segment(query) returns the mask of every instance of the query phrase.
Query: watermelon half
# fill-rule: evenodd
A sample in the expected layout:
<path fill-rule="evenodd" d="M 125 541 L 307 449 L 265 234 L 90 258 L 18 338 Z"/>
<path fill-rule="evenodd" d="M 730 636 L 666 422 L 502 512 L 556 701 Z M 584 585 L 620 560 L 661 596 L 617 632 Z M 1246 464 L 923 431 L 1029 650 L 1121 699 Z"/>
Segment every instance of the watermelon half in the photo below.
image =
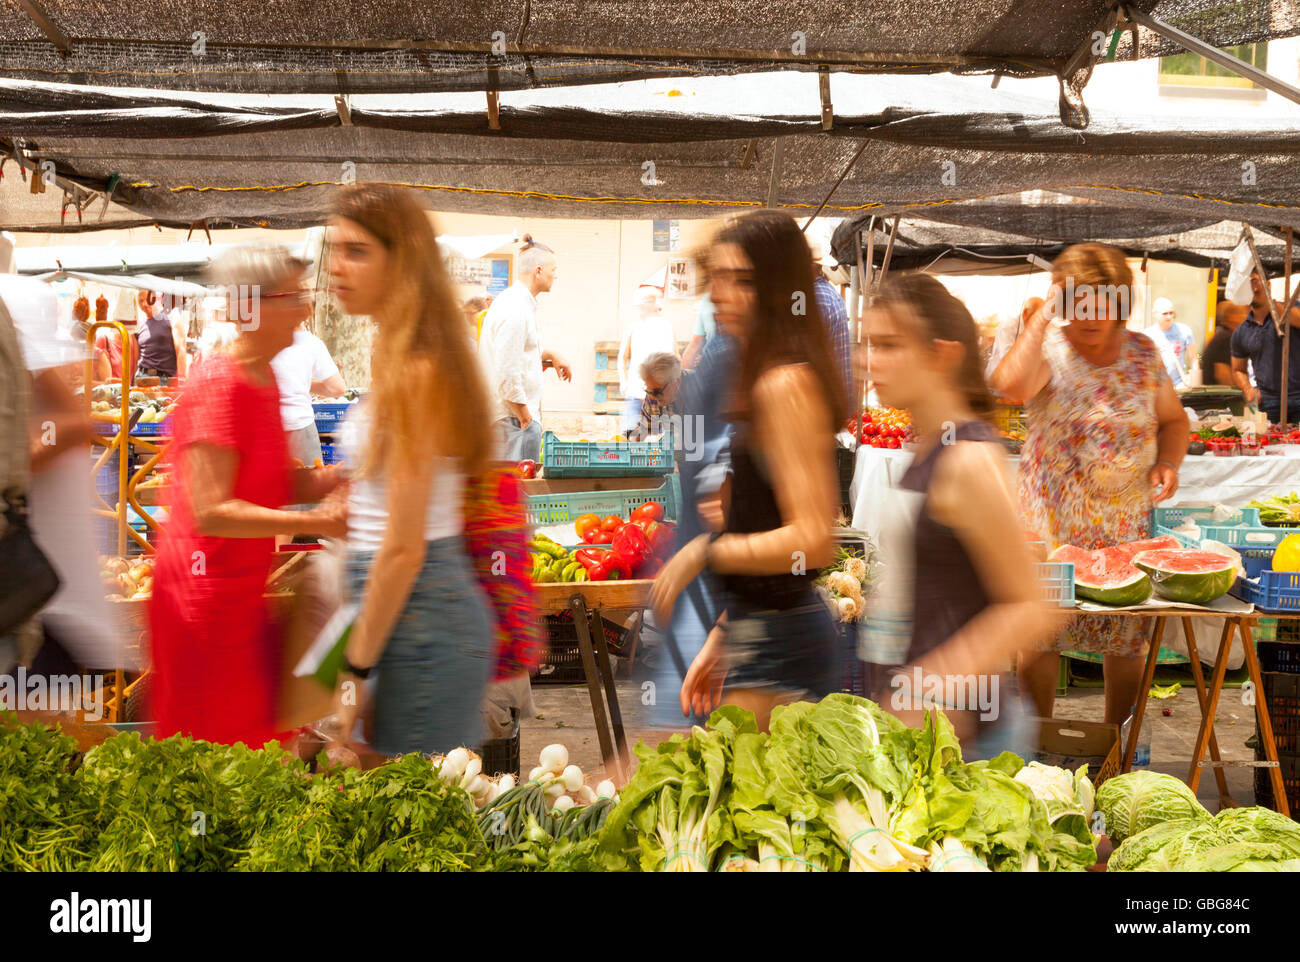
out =
<path fill-rule="evenodd" d="M 1156 593 L 1162 597 L 1180 603 L 1204 605 L 1225 594 L 1236 580 L 1236 563 L 1234 559 L 1213 552 L 1191 549 L 1161 549 L 1141 552 L 1133 560 L 1133 564 L 1149 576 Z"/>
<path fill-rule="evenodd" d="M 1087 550 L 1066 544 L 1052 554 L 1052 561 L 1074 564 L 1075 594 L 1079 598 L 1105 605 L 1124 606 L 1143 604 L 1149 597 L 1152 589 L 1150 578 L 1126 560 L 1107 553 L 1110 549 Z"/>

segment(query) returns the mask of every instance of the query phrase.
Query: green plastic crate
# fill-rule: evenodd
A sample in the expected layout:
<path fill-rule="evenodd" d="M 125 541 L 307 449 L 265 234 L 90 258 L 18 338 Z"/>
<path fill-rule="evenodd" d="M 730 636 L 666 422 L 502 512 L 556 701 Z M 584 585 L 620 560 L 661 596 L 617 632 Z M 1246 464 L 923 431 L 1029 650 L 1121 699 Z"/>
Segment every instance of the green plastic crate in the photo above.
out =
<path fill-rule="evenodd" d="M 554 525 L 573 521 L 582 514 L 591 513 L 603 516 L 613 514 L 626 518 L 633 509 L 650 501 L 658 501 L 664 506 L 665 519 L 674 521 L 678 519 L 681 503 L 681 496 L 679 478 L 675 474 L 668 477 L 658 489 L 635 489 L 595 492 L 580 492 L 528 495 L 526 509 L 528 522 L 533 525 Z"/>
<path fill-rule="evenodd" d="M 675 467 L 673 434 L 669 431 L 657 442 L 601 442 L 561 440 L 550 431 L 544 433 L 542 449 L 543 476 L 551 478 L 630 477 L 671 474 Z"/>

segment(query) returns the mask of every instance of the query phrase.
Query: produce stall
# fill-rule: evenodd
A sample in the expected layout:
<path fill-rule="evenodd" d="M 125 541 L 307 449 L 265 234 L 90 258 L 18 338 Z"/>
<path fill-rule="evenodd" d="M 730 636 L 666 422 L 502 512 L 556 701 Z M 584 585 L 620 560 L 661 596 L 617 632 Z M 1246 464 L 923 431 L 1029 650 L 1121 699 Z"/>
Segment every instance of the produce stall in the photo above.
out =
<path fill-rule="evenodd" d="M 615 771 L 626 772 L 630 760 L 603 621 L 604 613 L 635 611 L 639 628 L 640 613 L 648 607 L 653 574 L 673 550 L 673 526 L 681 501 L 676 474 L 643 477 L 618 475 L 617 468 L 595 477 L 579 476 L 601 471 L 586 466 L 588 459 L 573 451 L 581 442 L 565 442 L 563 449 L 552 440 L 542 457 L 584 462 L 580 465 L 566 464 L 563 478 L 544 477 L 524 480 L 529 522 L 535 525 L 533 574 L 539 607 L 549 613 L 570 612 L 576 631 L 576 640 L 603 760 Z M 618 444 L 603 445 L 617 451 Z"/>
<path fill-rule="evenodd" d="M 6 798 L 7 830 L 0 842 L 0 871 L 384 871 L 1053 872 L 1167 870 L 1300 869 L 1300 825 L 1263 808 L 1227 809 L 1212 817 L 1177 778 L 1150 772 L 1110 775 L 1081 766 L 1072 771 L 1005 753 L 989 761 L 967 762 L 949 721 L 931 712 L 921 728 L 909 728 L 868 700 L 843 694 L 775 709 L 769 734 L 757 732 L 752 714 L 735 708 L 720 708 L 707 722 L 656 747 L 637 745 L 638 768 L 621 789 L 608 779 L 593 786 L 562 744 L 546 745 L 525 779 L 489 771 L 480 755 L 462 747 L 431 759 L 413 753 L 366 771 L 337 765 L 310 740 L 253 749 L 176 738 L 142 741 L 138 734 L 68 725 L 68 735 L 39 723 L 47 719 L 0 715 L 0 789 Z M 194 831 L 195 812 L 203 813 L 203 831 Z"/>

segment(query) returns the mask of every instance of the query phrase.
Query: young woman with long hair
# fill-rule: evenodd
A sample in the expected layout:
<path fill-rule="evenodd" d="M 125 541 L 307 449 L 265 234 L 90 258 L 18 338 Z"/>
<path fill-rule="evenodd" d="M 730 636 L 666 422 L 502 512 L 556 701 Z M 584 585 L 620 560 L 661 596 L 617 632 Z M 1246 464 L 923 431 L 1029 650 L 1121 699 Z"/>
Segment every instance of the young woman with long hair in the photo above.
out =
<path fill-rule="evenodd" d="M 900 609 L 868 622 L 868 646 L 874 625 L 900 615 L 891 626 L 904 643 L 875 680 L 873 696 L 912 725 L 921 725 L 923 708 L 940 707 L 967 740 L 979 732 L 979 721 L 994 722 L 1014 715 L 1010 688 L 1001 677 L 1017 654 L 1045 642 L 1057 620 L 1042 600 L 1031 555 L 1025 542 L 1003 447 L 989 422 L 995 404 L 984 381 L 976 325 L 965 305 L 928 274 L 909 274 L 887 280 L 867 316 L 870 375 L 882 404 L 908 410 L 919 439 L 916 454 L 898 486 L 911 496 L 916 511 L 914 526 L 884 548 L 886 565 L 909 572 Z"/>
<path fill-rule="evenodd" d="M 832 558 L 831 526 L 838 501 L 834 441 L 845 405 L 843 379 L 839 376 L 812 288 L 813 270 L 809 247 L 794 221 L 783 213 L 764 211 L 742 216 L 721 232 L 710 254 L 711 292 L 719 330 L 738 339 L 739 363 L 727 406 L 735 431 L 731 451 L 733 476 L 723 532 L 699 536 L 684 546 L 658 576 L 652 594 L 659 624 L 667 624 L 678 595 L 706 567 L 720 578 L 724 610 L 689 670 L 680 695 L 684 713 L 705 712 L 720 700 L 752 710 L 764 730 L 773 707 L 808 695 L 819 697 L 834 688 L 836 637 L 827 607 L 814 592 L 813 575 Z"/>
<path fill-rule="evenodd" d="M 484 377 L 464 328 L 464 315 L 442 261 L 430 217 L 409 191 L 388 185 L 362 184 L 341 191 L 331 220 L 332 242 L 330 269 L 332 288 L 349 314 L 369 316 L 376 325 L 370 390 L 344 431 L 344 449 L 357 468 L 349 504 L 349 581 L 361 605 L 349 641 L 335 707 L 346 739 L 355 720 L 365 677 L 377 669 L 372 746 L 386 754 L 444 751 L 481 742 L 481 701 L 492 670 L 494 621 L 466 550 L 462 506 L 464 478 L 482 471 L 490 454 L 491 421 Z"/>

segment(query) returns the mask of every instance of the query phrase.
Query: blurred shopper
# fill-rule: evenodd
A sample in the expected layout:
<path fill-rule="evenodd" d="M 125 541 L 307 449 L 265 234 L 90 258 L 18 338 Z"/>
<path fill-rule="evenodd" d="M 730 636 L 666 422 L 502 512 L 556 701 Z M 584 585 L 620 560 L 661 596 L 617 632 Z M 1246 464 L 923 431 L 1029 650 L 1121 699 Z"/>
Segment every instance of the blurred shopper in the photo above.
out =
<path fill-rule="evenodd" d="M 624 408 L 622 429 L 625 435 L 635 429 L 639 422 L 642 405 L 646 398 L 646 386 L 641 375 L 641 368 L 646 359 L 655 354 L 670 354 L 676 357 L 676 345 L 671 323 L 663 316 L 661 298 L 657 289 L 643 287 L 638 290 L 636 308 L 638 316 L 625 333 L 620 346 L 617 365 L 621 393 L 624 399 Z"/>
<path fill-rule="evenodd" d="M 847 308 L 843 297 L 824 275 L 824 268 L 836 266 L 834 260 L 823 254 L 819 246 L 814 243 L 812 254 L 814 261 L 814 284 L 813 291 L 829 336 L 833 356 L 842 379 L 846 403 L 852 394 L 850 335 Z M 841 417 L 848 417 L 851 412 L 847 407 Z"/>
<path fill-rule="evenodd" d="M 680 695 L 683 712 L 705 712 L 720 700 L 751 710 L 765 731 L 772 707 L 803 697 L 819 697 L 835 687 L 837 636 L 828 611 L 807 574 L 791 573 L 804 564 L 810 573 L 831 561 L 831 527 L 838 502 L 834 442 L 846 399 L 816 300 L 808 302 L 806 315 L 791 311 L 813 271 L 809 249 L 795 222 L 786 214 L 765 210 L 743 216 L 721 231 L 711 256 L 712 292 L 719 328 L 738 339 L 740 361 L 727 407 L 736 432 L 731 445 L 732 478 L 723 531 L 685 542 L 657 578 L 651 594 L 658 622 L 666 623 L 681 592 L 705 569 L 717 574 L 723 594 L 723 612 L 691 666 Z"/>
<path fill-rule="evenodd" d="M 1189 327 L 1176 321 L 1176 314 L 1172 301 L 1164 297 L 1159 297 L 1153 302 L 1152 312 L 1156 322 L 1143 331 L 1159 348 L 1166 367 L 1166 371 L 1176 389 L 1185 388 L 1191 357 L 1195 350 L 1195 340 Z"/>
<path fill-rule="evenodd" d="M 1042 601 L 1030 551 L 1022 539 L 1007 536 L 1021 527 L 1001 440 L 988 422 L 995 406 L 981 371 L 976 324 L 964 305 L 932 277 L 912 273 L 886 281 L 866 320 L 870 339 L 870 376 L 883 405 L 910 411 L 918 439 L 917 453 L 899 485 L 916 496 L 918 510 L 908 545 L 882 546 L 887 558 L 909 551 L 910 586 L 909 643 L 896 671 L 877 682 L 875 694 L 881 705 L 920 728 L 923 707 L 942 707 L 973 757 L 989 757 L 1006 748 L 1026 749 L 1022 743 L 973 741 L 975 735 L 1014 737 L 1009 722 L 1016 716 L 1007 671 L 1021 652 L 1046 642 L 1060 623 Z M 944 701 L 934 705 L 920 703 L 931 679 L 943 681 Z M 958 684 L 965 677 L 977 680 L 974 689 Z"/>
<path fill-rule="evenodd" d="M 675 410 L 675 401 L 683 376 L 681 364 L 675 354 L 670 352 L 660 352 L 649 355 L 641 364 L 639 372 L 646 393 L 638 413 L 638 420 L 635 426 L 624 434 L 632 441 L 642 441 L 651 436 L 665 434 L 672 424 L 670 420 Z"/>
<path fill-rule="evenodd" d="M 12 501 L 14 511 L 18 509 L 28 493 L 30 478 L 30 451 L 27 425 L 31 406 L 30 382 L 20 345 L 20 338 L 4 301 L 0 296 L 0 539 L 11 533 L 7 516 Z M 18 634 L 7 625 L 0 627 L 0 675 L 8 674 L 19 661 Z M 6 248 L 8 235 L 0 235 L 0 274 L 6 273 L 7 265 Z M 19 586 L 9 586 L 10 591 Z"/>
<path fill-rule="evenodd" d="M 1018 314 L 1002 321 L 997 327 L 989 357 L 984 367 L 985 380 L 992 380 L 994 372 L 1024 330 L 1027 323 L 1041 307 L 1044 302 L 1042 298 L 1032 297 L 1024 302 Z"/>
<path fill-rule="evenodd" d="M 339 495 L 325 499 L 343 480 L 339 469 L 293 469 L 281 415 L 281 398 L 271 360 L 292 344 L 309 296 L 302 288 L 305 265 L 277 245 L 235 247 L 219 256 L 208 269 L 211 282 L 230 291 L 233 314 L 258 321 L 245 325 L 229 351 L 210 355 L 187 382 L 173 417 L 174 434 L 167 453 L 173 476 L 171 515 L 159 538 L 150 618 L 155 680 L 155 716 L 160 737 L 178 733 L 218 742 L 258 746 L 276 734 L 276 704 L 281 671 L 281 634 L 263 595 L 273 559 L 275 535 L 343 534 L 343 503 Z M 285 510 L 286 505 L 319 502 L 326 502 L 309 511 Z"/>
<path fill-rule="evenodd" d="M 709 276 L 708 247 L 701 247 L 691 252 L 690 257 L 696 268 L 695 289 L 699 296 L 696 319 L 691 338 L 681 358 L 682 370 L 693 370 L 700 360 L 704 350 L 713 338 L 716 332 L 713 305 L 708 292 Z"/>
<path fill-rule="evenodd" d="M 487 369 L 493 372 L 494 383 L 488 385 L 489 393 L 496 401 L 495 423 L 503 444 L 505 459 L 515 462 L 528 459 L 540 462 L 542 431 L 540 416 L 542 373 L 552 367 L 561 380 L 570 381 L 572 376 L 569 364 L 553 351 L 543 351 L 536 316 L 538 295 L 551 290 L 557 274 L 556 257 L 550 248 L 533 241 L 530 235 L 525 235 L 523 247 L 517 261 L 517 280 L 492 302 L 483 321 L 478 350 L 486 355 Z"/>
<path fill-rule="evenodd" d="M 1214 333 L 1207 345 L 1202 358 L 1203 381 L 1204 385 L 1235 386 L 1232 374 L 1231 355 L 1231 342 L 1233 334 L 1243 321 L 1249 312 L 1248 307 L 1225 300 L 1219 303 L 1216 309 L 1216 320 Z"/>
<path fill-rule="evenodd" d="M 491 402 L 479 364 L 465 335 L 463 313 L 439 252 L 431 220 L 411 192 L 387 185 L 367 184 L 341 190 L 331 222 L 333 238 L 330 272 L 333 287 L 348 314 L 369 316 L 378 327 L 371 389 L 346 422 L 343 442 L 349 461 L 360 468 L 352 487 L 348 519 L 349 581 L 360 608 L 349 639 L 336 708 L 344 733 L 351 733 L 358 709 L 359 681 L 376 671 L 372 745 L 383 754 L 444 752 L 461 745 L 478 746 L 482 736 L 481 705 L 494 665 L 494 619 L 467 552 L 462 502 L 466 475 L 480 475 L 492 454 Z M 521 333 L 528 325 L 524 317 L 507 313 L 496 318 L 498 326 L 517 323 Z M 533 258 L 537 271 L 553 270 L 553 260 Z M 537 284 L 538 273 L 524 273 Z"/>
<path fill-rule="evenodd" d="M 133 383 L 139 359 L 139 346 L 135 338 L 128 335 L 127 340 L 129 348 L 124 346 L 121 333 L 116 327 L 104 327 L 97 331 L 95 339 L 96 361 L 96 380 L 120 381 L 125 366 L 128 384 Z M 107 322 L 109 318 L 109 301 L 101 294 L 96 301 L 96 323 Z"/>
<path fill-rule="evenodd" d="M 81 372 L 88 348 L 59 332 L 56 299 L 46 284 L 30 278 L 0 277 L 0 293 L 19 336 L 23 358 L 31 379 L 30 410 L 24 429 L 29 442 L 30 483 L 26 493 L 32 536 L 59 576 L 61 587 L 40 612 L 44 640 L 29 667 L 41 675 L 80 673 L 82 666 L 100 670 L 126 667 L 118 633 L 99 578 L 91 480 L 88 470 L 93 433 L 83 399 L 71 393 L 68 375 Z"/>
<path fill-rule="evenodd" d="M 1255 271 L 1251 276 L 1252 301 L 1246 318 L 1233 333 L 1231 344 L 1233 378 L 1248 402 L 1257 404 L 1273 424 L 1281 422 L 1282 360 L 1283 335 L 1269 310 L 1270 293 L 1266 281 Z M 1300 418 L 1300 353 L 1293 342 L 1289 355 L 1287 396 L 1288 420 L 1293 424 Z M 1300 325 L 1300 299 L 1296 300 L 1286 311 L 1280 302 L 1274 301 L 1274 307 L 1278 320 L 1282 325 Z M 1248 365 L 1253 366 L 1254 384 L 1250 379 Z"/>
<path fill-rule="evenodd" d="M 1122 251 L 1097 243 L 1069 247 L 1053 264 L 1053 289 L 993 376 L 996 389 L 1004 396 L 1027 399 L 1028 436 L 1022 451 L 1019 493 L 1027 530 L 1035 532 L 1053 548 L 1066 543 L 1088 550 L 1149 538 L 1151 507 L 1173 496 L 1178 487 L 1178 470 L 1187 449 L 1189 426 L 1158 349 L 1147 336 L 1126 329 L 1133 277 Z M 1120 724 L 1137 700 L 1148 634 L 1144 619 L 1083 616 L 1074 620 L 1057 639 L 1056 651 L 1078 650 L 1104 654 L 1105 722 Z M 1057 674 L 1057 653 L 1022 658 L 1019 678 L 1032 694 L 1040 716 L 1051 718 Z"/>
<path fill-rule="evenodd" d="M 163 298 L 155 291 L 140 291 L 137 297 L 137 303 L 144 317 L 139 323 L 136 334 L 139 350 L 137 376 L 155 376 L 168 379 L 186 376 L 188 364 L 186 345 L 187 332 L 183 323 L 172 318 L 170 313 L 163 308 Z"/>
<path fill-rule="evenodd" d="M 476 345 L 480 337 L 483 320 L 492 301 L 491 296 L 473 296 L 464 301 L 463 308 L 467 322 L 473 334 L 474 341 Z"/>
<path fill-rule="evenodd" d="M 306 467 L 313 467 L 322 456 L 320 438 L 316 427 L 312 395 L 328 398 L 340 397 L 346 390 L 343 379 L 325 344 L 307 329 L 305 317 L 293 334 L 293 343 L 273 358 L 271 364 L 280 393 L 282 422 L 288 439 L 290 457 Z"/>

